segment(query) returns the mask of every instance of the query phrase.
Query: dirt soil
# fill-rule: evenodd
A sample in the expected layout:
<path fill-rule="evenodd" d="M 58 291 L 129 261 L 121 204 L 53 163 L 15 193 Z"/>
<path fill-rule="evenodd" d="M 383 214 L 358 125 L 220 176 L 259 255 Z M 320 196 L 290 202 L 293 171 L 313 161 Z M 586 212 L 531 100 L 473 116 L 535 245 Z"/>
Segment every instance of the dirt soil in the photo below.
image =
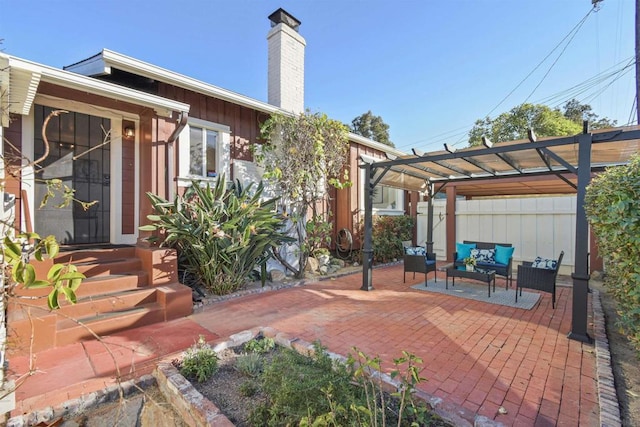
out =
<path fill-rule="evenodd" d="M 606 327 L 612 360 L 612 364 L 616 388 L 621 412 L 623 426 L 640 426 L 640 361 L 636 352 L 625 336 L 621 334 L 616 325 L 618 316 L 616 312 L 616 303 L 601 281 L 593 280 L 589 283 L 593 288 L 599 290 L 606 321 Z"/>

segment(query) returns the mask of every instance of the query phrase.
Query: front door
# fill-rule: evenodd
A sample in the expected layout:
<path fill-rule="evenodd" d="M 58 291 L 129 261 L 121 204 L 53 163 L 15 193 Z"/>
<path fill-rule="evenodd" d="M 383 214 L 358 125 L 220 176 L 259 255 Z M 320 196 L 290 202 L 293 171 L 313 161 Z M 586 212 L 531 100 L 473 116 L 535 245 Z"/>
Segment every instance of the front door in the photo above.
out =
<path fill-rule="evenodd" d="M 47 126 L 46 132 L 49 143 L 49 153 L 43 161 L 35 166 L 35 196 L 34 231 L 43 236 L 54 235 L 61 244 L 94 244 L 110 242 L 110 145 L 106 139 L 111 127 L 110 119 L 74 112 L 70 112 L 56 117 L 52 117 Z M 38 159 L 45 154 L 46 148 L 41 134 L 42 124 L 53 108 L 35 105 L 34 158 Z M 67 205 L 60 191 L 53 190 L 46 184 L 54 179 L 60 180 L 62 185 L 73 191 L 73 200 Z M 48 199 L 44 206 L 39 206 L 44 199 Z"/>

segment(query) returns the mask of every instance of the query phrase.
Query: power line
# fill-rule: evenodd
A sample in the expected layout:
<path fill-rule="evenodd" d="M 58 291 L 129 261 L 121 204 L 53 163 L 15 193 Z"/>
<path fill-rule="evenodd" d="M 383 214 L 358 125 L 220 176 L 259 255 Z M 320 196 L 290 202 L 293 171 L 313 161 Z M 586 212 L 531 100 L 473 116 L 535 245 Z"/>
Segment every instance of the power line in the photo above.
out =
<path fill-rule="evenodd" d="M 525 99 L 522 103 L 526 103 L 527 101 L 540 86 L 542 84 L 553 68 L 562 56 L 570 44 L 577 34 L 589 15 L 594 9 L 592 8 L 579 24 L 579 26 L 575 30 L 568 41 L 563 48 L 558 56 L 555 60 L 551 65 L 540 81 L 532 91 Z"/>

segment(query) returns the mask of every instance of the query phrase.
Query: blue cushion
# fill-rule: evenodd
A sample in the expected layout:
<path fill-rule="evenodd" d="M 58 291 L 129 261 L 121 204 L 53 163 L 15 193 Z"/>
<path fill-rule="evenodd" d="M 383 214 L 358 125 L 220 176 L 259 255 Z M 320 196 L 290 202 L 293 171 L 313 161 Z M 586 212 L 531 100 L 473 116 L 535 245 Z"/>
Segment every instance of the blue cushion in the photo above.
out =
<path fill-rule="evenodd" d="M 509 260 L 512 256 L 515 248 L 496 245 L 495 248 L 496 252 L 495 257 L 495 262 L 497 263 L 504 264 L 508 264 Z"/>
<path fill-rule="evenodd" d="M 426 248 L 421 246 L 416 246 L 418 247 L 406 247 L 405 250 L 405 254 L 410 255 L 416 255 L 425 256 L 426 254 Z"/>
<path fill-rule="evenodd" d="M 436 261 L 434 260 L 428 260 L 428 258 L 425 262 L 426 265 L 432 265 L 436 264 Z"/>
<path fill-rule="evenodd" d="M 541 258 L 543 257 L 536 257 L 536 258 L 532 264 L 532 267 L 537 268 L 547 269 L 551 270 L 555 270 L 557 266 L 557 262 L 556 260 Z"/>
<path fill-rule="evenodd" d="M 470 257 L 471 253 L 471 250 L 476 248 L 476 244 L 475 243 L 469 244 L 460 243 L 456 243 L 457 261 L 461 261 L 465 258 Z"/>
<path fill-rule="evenodd" d="M 495 264 L 495 249 L 473 249 L 469 252 L 471 257 L 476 259 L 477 263 Z"/>

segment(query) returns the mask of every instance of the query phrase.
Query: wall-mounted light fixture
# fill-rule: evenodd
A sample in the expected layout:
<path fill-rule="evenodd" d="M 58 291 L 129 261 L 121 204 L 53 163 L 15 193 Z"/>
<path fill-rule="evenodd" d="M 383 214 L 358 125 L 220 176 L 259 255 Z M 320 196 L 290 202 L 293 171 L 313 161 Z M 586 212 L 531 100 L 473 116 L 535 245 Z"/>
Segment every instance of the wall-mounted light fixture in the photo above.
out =
<path fill-rule="evenodd" d="M 134 138 L 135 134 L 135 129 L 132 127 L 125 127 L 123 136 L 126 138 Z"/>

